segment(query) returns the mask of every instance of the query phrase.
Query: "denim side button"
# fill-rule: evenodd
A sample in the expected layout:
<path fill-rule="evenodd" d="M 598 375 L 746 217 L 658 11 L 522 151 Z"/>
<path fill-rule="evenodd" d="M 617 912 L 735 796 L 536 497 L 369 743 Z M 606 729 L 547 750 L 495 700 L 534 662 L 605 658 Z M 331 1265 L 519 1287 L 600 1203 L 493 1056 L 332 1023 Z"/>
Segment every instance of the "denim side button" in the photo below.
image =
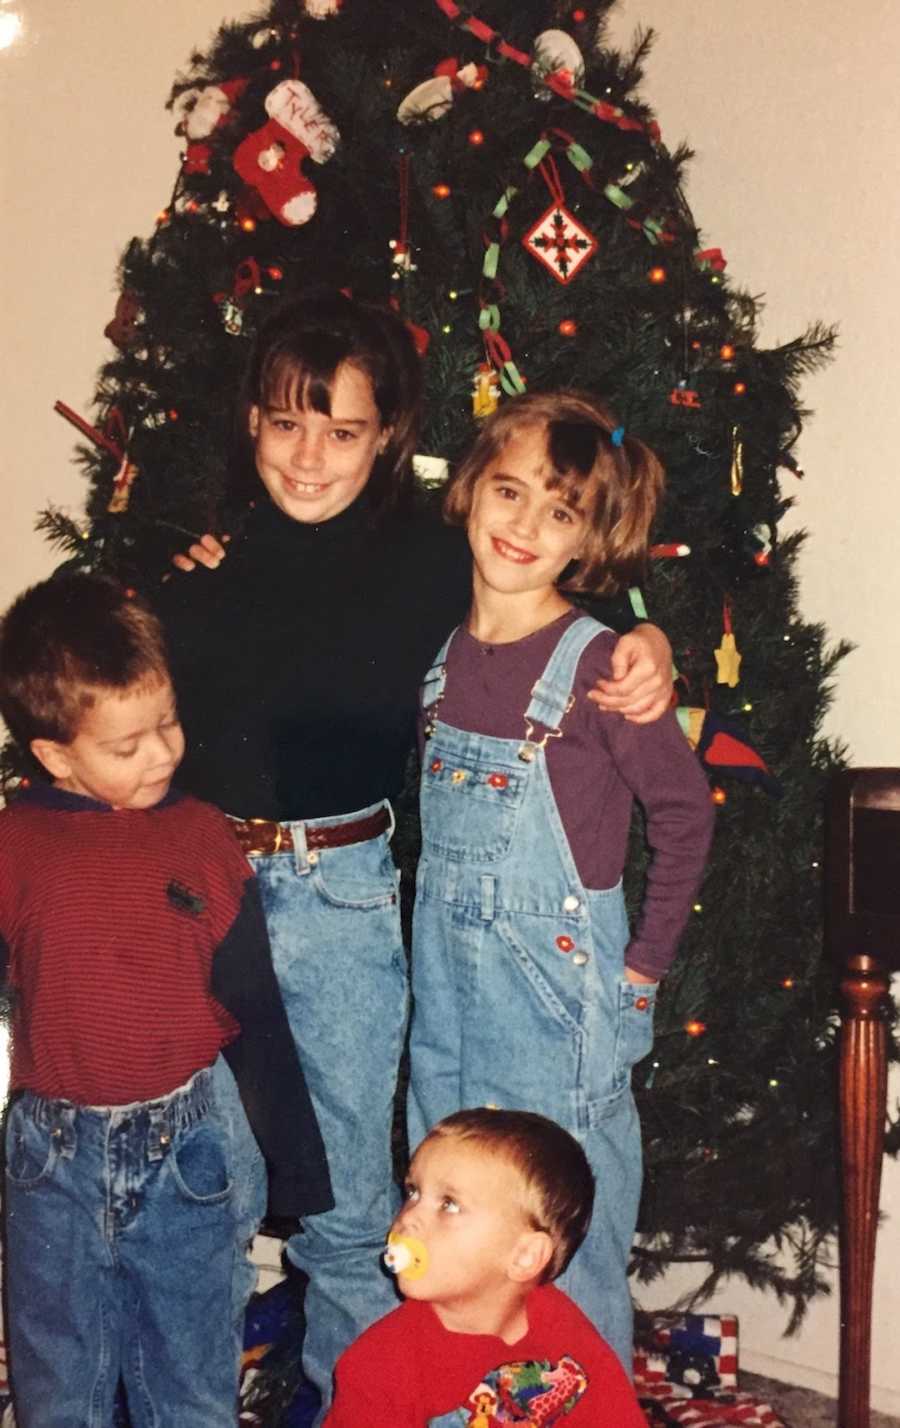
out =
<path fill-rule="evenodd" d="M 569 912 L 577 911 L 580 906 L 580 900 L 577 896 L 570 894 L 565 897 L 563 901 L 563 910 Z"/>
<path fill-rule="evenodd" d="M 578 966 L 584 966 L 588 961 L 590 956 L 586 952 L 579 950 L 573 955 L 572 960 L 573 963 Z"/>
<path fill-rule="evenodd" d="M 307 853 L 307 861 L 308 865 L 313 867 L 317 865 L 319 861 L 319 852 L 315 850 L 312 850 Z"/>

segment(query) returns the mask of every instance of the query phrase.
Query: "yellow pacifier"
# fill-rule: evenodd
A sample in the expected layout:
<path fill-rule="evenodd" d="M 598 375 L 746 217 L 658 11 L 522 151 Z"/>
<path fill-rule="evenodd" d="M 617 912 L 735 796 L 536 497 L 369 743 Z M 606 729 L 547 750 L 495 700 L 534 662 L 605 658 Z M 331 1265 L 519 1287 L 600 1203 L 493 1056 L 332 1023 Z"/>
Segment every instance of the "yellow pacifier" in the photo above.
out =
<path fill-rule="evenodd" d="M 388 1244 L 383 1256 L 385 1265 L 392 1274 L 404 1276 L 411 1281 L 424 1275 L 428 1267 L 428 1257 L 425 1245 L 417 1238 L 391 1232 L 388 1237 Z"/>

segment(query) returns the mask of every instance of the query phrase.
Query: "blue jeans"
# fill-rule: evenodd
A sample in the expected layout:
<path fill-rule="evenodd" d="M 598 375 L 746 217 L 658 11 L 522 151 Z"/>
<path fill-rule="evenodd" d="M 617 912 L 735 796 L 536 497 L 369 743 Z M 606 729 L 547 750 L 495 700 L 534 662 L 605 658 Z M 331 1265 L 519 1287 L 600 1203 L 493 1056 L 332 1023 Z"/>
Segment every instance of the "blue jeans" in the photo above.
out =
<path fill-rule="evenodd" d="M 180 1089 L 155 1101 L 108 1109 L 85 1108 L 24 1092 L 11 1106 L 7 1122 L 6 1214 L 10 1360 L 18 1428 L 108 1428 L 121 1375 L 133 1428 L 235 1428 L 238 1372 L 232 1305 L 236 1253 L 232 1134 L 215 1101 L 212 1071 L 206 1068 Z"/>
<path fill-rule="evenodd" d="M 408 1126 L 411 1148 L 442 1117 L 461 1108 L 490 1104 L 539 1112 L 559 1122 L 581 1142 L 596 1178 L 595 1210 L 587 1236 L 560 1282 L 631 1371 L 632 1313 L 627 1271 L 641 1188 L 642 1164 L 639 1123 L 630 1085 L 632 1065 L 651 1050 L 655 987 L 633 987 L 624 976 L 624 952 L 629 934 L 621 886 L 595 892 L 582 885 L 556 805 L 540 739 L 526 740 L 526 723 L 564 731 L 564 718 L 579 656 L 599 626 L 586 617 L 569 626 L 537 683 L 523 722 L 522 741 L 475 735 L 437 721 L 423 760 L 421 804 L 423 848 L 418 871 L 413 940 L 411 1062 Z M 426 705 L 438 698 L 443 686 L 443 650 L 426 682 Z"/>
<path fill-rule="evenodd" d="M 323 1395 L 323 1410 L 330 1403 L 335 1360 L 360 1332 L 398 1303 L 395 1292 L 379 1261 L 397 1202 L 390 1147 L 394 1097 L 408 1008 L 408 978 L 400 929 L 397 874 L 389 849 L 389 834 L 341 847 L 307 851 L 305 827 L 353 821 L 378 811 L 381 804 L 343 816 L 292 824 L 294 850 L 254 858 L 272 949 L 273 963 L 328 1155 L 335 1209 L 304 1220 L 303 1232 L 289 1240 L 287 1254 L 308 1276 L 303 1370 Z"/>

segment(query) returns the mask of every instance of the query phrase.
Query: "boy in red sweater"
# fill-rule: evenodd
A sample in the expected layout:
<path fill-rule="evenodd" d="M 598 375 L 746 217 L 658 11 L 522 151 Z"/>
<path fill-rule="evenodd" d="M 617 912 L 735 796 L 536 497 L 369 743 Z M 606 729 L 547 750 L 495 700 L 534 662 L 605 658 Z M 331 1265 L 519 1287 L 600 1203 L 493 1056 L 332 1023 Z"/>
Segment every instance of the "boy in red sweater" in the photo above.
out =
<path fill-rule="evenodd" d="M 31 588 L 12 605 L 0 630 L 0 709 L 11 733 L 53 780 L 37 778 L 0 815 L 0 971 L 13 995 L 12 1102 L 6 1125 L 6 1267 L 12 1380 L 19 1428 L 57 1428 L 112 1421 L 117 1384 L 122 1379 L 134 1428 L 164 1423 L 186 1428 L 233 1428 L 236 1417 L 239 1321 L 253 1281 L 243 1253 L 251 1226 L 250 1124 L 269 1166 L 271 1212 L 289 1216 L 326 1210 L 333 1204 L 323 1147 L 275 979 L 254 877 L 223 814 L 170 787 L 184 748 L 159 623 L 146 607 L 109 580 L 83 574 L 61 576 Z M 220 1052 L 234 1073 L 246 1113 L 241 1109 Z"/>
<path fill-rule="evenodd" d="M 522 1422 L 549 1428 L 565 1419 L 566 1428 L 647 1428 L 634 1391 L 618 1359 L 576 1305 L 551 1283 L 564 1269 L 584 1237 L 593 1208 L 594 1180 L 583 1150 L 569 1133 L 545 1117 L 522 1111 L 477 1109 L 457 1112 L 438 1123 L 418 1147 L 407 1178 L 405 1203 L 392 1226 L 386 1258 L 407 1301 L 364 1332 L 337 1362 L 335 1400 L 323 1428 L 490 1428 L 491 1423 Z"/>

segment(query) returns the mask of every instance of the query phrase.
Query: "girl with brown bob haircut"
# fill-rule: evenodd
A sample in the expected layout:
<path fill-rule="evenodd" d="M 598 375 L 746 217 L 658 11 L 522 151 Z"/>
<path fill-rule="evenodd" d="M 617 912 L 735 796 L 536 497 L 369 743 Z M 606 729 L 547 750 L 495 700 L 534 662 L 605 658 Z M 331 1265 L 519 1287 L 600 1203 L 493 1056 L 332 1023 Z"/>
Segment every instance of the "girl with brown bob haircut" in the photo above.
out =
<path fill-rule="evenodd" d="M 645 565 L 649 533 L 663 489 L 665 473 L 657 457 L 643 441 L 626 433 L 606 406 L 592 395 L 572 391 L 526 395 L 502 405 L 485 423 L 469 455 L 464 459 L 445 495 L 443 510 L 448 524 L 467 525 L 475 488 L 486 468 L 498 458 L 511 437 L 529 426 L 545 428 L 547 447 L 547 489 L 558 490 L 566 504 L 587 514 L 587 536 L 577 566 L 560 578 L 559 588 L 588 593 L 607 594 L 639 581 Z"/>

